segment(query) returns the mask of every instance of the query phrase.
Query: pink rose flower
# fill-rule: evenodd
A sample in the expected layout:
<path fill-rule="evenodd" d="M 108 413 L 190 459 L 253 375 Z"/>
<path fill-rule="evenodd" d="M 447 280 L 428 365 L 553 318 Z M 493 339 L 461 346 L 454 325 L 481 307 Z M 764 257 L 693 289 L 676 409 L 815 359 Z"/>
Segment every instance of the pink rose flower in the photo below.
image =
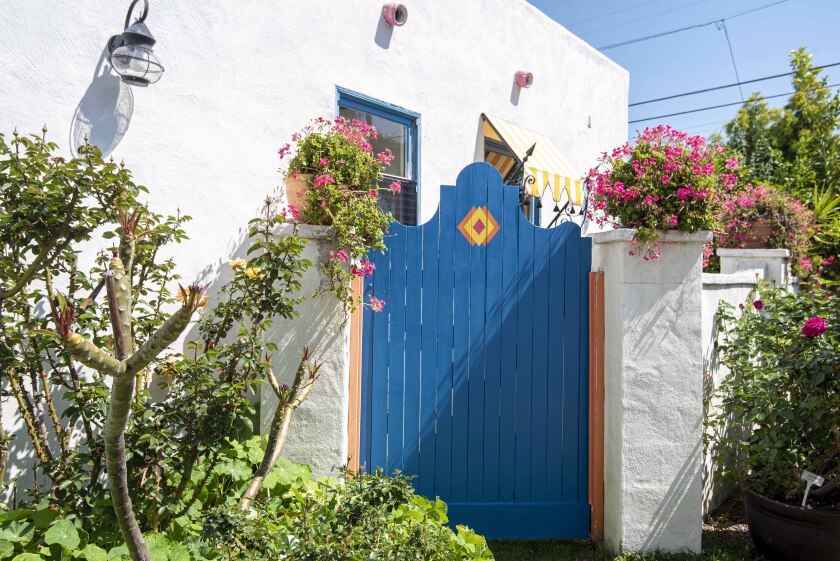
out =
<path fill-rule="evenodd" d="M 820 336 L 827 331 L 827 329 L 824 318 L 817 316 L 815 316 L 808 319 L 802 328 L 801 331 L 804 336 L 808 338 L 815 338 Z"/>
<path fill-rule="evenodd" d="M 753 302 L 753 304 L 754 308 L 759 311 L 763 309 L 764 305 L 762 301 L 761 300 L 757 300 Z"/>

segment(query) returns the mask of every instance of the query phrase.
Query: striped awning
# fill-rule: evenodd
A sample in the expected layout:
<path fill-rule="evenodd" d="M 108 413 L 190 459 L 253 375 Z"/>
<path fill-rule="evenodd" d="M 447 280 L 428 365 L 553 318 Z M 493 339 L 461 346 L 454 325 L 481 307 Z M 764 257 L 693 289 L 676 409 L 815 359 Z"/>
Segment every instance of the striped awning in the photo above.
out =
<path fill-rule="evenodd" d="M 536 180 L 528 185 L 531 196 L 542 196 L 546 188 L 551 187 L 554 201 L 561 202 L 563 189 L 572 205 L 581 205 L 583 201 L 583 191 L 581 177 L 563 159 L 550 140 L 539 134 L 527 130 L 502 119 L 482 113 L 485 136 L 504 143 L 516 156 L 520 162 L 524 159 L 528 150 L 535 145 L 535 150 L 525 163 L 526 172 Z M 503 177 L 515 164 L 510 157 L 494 154 L 488 162 L 499 170 Z"/>

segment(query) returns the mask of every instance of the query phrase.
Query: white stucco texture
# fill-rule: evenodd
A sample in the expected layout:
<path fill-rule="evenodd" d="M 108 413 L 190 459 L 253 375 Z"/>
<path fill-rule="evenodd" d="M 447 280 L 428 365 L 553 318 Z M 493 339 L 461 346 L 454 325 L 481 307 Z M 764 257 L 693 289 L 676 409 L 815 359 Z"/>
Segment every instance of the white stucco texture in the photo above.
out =
<path fill-rule="evenodd" d="M 650 262 L 629 254 L 633 230 L 616 230 L 593 234 L 593 269 L 605 272 L 605 511 L 604 536 L 607 547 L 614 550 L 645 551 L 700 552 L 702 528 L 701 508 L 703 449 L 703 362 L 701 342 L 701 276 L 702 244 L 711 237 L 708 233 L 688 234 L 669 232 L 661 236 L 661 257 Z"/>
<path fill-rule="evenodd" d="M 333 247 L 327 236 L 330 229 L 320 226 L 300 226 L 299 235 L 309 240 L 302 256 L 314 264 L 303 276 L 300 296 L 308 297 L 298 309 L 301 318 L 275 321 L 268 336 L 279 346 L 271 361 L 281 383 L 291 384 L 300 360 L 300 351 L 307 345 L 320 366 L 318 377 L 308 399 L 295 411 L 283 455 L 292 461 L 309 464 L 316 476 L 329 475 L 335 466 L 346 464 L 348 451 L 349 363 L 349 323 L 339 302 L 330 292 L 312 298 L 313 292 L 327 281 L 319 266 Z M 277 397 L 267 384 L 260 387 L 260 420 L 261 434 L 267 435 L 277 406 Z M 284 235 L 289 226 L 285 226 L 277 235 Z"/>

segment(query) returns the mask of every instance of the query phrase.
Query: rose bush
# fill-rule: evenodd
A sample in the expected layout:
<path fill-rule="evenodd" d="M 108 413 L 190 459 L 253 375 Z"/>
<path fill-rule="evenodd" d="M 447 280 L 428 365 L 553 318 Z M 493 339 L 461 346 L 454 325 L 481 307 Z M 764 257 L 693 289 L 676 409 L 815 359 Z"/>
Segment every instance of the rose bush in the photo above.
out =
<path fill-rule="evenodd" d="M 825 477 L 826 484 L 811 491 L 812 503 L 819 508 L 840 509 L 840 388 L 840 299 L 819 290 L 795 295 L 760 285 L 761 299 L 743 308 L 739 318 L 732 307 L 722 303 L 718 316 L 718 330 L 723 334 L 719 349 L 722 363 L 733 373 L 724 380 L 714 398 L 721 407 L 708 421 L 713 430 L 715 444 L 714 455 L 721 475 L 774 500 L 801 502 L 803 486 L 800 476 L 804 469 Z"/>

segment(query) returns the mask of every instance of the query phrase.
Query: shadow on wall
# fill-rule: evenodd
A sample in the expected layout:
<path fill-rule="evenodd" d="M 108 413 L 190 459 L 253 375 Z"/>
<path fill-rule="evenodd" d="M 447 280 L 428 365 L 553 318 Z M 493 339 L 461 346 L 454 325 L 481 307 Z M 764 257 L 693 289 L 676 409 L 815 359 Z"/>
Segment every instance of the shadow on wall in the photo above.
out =
<path fill-rule="evenodd" d="M 301 359 L 300 354 L 304 346 L 308 346 L 321 366 L 319 377 L 308 399 L 295 412 L 282 456 L 296 462 L 309 464 L 317 476 L 330 475 L 332 466 L 343 464 L 347 437 L 347 393 L 349 370 L 346 356 L 349 351 L 349 331 L 342 306 L 332 293 L 327 292 L 313 297 L 317 288 L 324 288 L 324 278 L 320 270 L 320 263 L 325 260 L 331 244 L 316 227 L 302 227 L 298 235 L 309 240 L 302 256 L 313 264 L 302 276 L 299 296 L 305 299 L 296 307 L 300 317 L 290 319 L 274 318 L 271 328 L 266 332 L 266 339 L 278 346 L 272 354 L 271 364 L 280 384 L 291 385 Z M 228 253 L 229 257 L 206 267 L 198 274 L 198 284 L 210 283 L 207 309 L 212 309 L 218 302 L 221 288 L 234 277 L 227 261 L 247 257 L 248 248 L 253 240 L 248 237 L 246 227 L 239 231 L 238 241 Z M 268 385 L 261 385 L 250 398 L 258 405 L 260 418 L 254 425 L 261 435 L 267 435 L 278 400 Z M 199 340 L 198 325 L 193 322 L 185 341 Z M 159 386 L 152 394 L 159 399 L 165 397 L 165 386 Z M 284 235 L 289 227 L 284 225 L 276 235 Z"/>
<path fill-rule="evenodd" d="M 389 48 L 394 28 L 383 19 L 385 18 L 380 15 L 379 22 L 376 30 L 375 39 L 376 44 L 383 49 L 387 49 Z"/>
<path fill-rule="evenodd" d="M 76 108 L 71 123 L 69 140 L 72 153 L 77 156 L 77 148 L 87 141 L 101 149 L 104 158 L 109 156 L 120 143 L 129 128 L 134 106 L 133 93 L 130 86 L 122 81 L 119 76 L 115 74 L 107 63 L 107 49 L 104 48 L 96 67 L 93 79 Z"/>

